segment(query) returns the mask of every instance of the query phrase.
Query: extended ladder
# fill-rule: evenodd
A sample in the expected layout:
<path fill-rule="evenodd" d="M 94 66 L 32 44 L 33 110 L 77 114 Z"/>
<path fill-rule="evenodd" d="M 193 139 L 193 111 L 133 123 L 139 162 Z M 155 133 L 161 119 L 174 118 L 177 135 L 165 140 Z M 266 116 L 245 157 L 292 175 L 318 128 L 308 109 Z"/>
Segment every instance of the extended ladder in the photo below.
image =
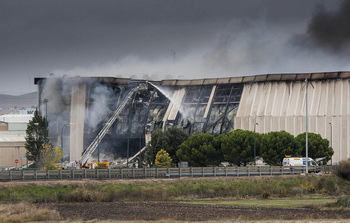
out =
<path fill-rule="evenodd" d="M 140 90 L 144 90 L 148 89 L 146 84 L 141 84 L 131 90 L 123 101 L 114 112 L 112 116 L 104 126 L 102 129 L 93 141 L 89 146 L 83 153 L 81 158 L 78 162 L 82 165 L 86 165 L 85 164 L 92 154 L 96 149 L 100 143 L 101 141 L 115 121 L 117 117 L 121 112 L 132 97 L 134 93 Z"/>

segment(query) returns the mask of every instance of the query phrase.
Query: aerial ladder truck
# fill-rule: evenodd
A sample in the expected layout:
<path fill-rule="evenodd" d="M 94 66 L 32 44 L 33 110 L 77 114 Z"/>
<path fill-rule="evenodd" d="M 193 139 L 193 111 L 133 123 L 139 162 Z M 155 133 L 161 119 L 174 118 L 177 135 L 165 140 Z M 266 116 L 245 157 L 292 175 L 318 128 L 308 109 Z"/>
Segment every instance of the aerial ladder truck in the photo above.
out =
<path fill-rule="evenodd" d="M 147 88 L 147 84 L 141 83 L 141 84 L 134 88 L 128 93 L 126 97 L 118 107 L 99 133 L 88 147 L 83 153 L 79 161 L 79 163 L 82 167 L 86 168 L 87 166 L 87 162 L 90 157 L 96 149 L 106 134 L 117 118 L 117 117 L 122 111 L 128 102 L 131 101 L 133 94 L 141 90 L 146 90 Z"/>

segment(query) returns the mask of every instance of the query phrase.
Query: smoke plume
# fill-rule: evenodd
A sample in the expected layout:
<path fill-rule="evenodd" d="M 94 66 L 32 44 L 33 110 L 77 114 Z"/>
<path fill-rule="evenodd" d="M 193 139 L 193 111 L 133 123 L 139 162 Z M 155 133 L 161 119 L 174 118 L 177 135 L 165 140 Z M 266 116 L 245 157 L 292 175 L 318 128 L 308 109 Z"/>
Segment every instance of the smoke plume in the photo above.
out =
<path fill-rule="evenodd" d="M 328 11 L 322 6 L 318 6 L 316 10 L 308 27 L 307 32 L 311 39 L 320 46 L 329 48 L 335 51 L 340 51 L 344 47 L 349 47 L 350 39 L 350 31 L 349 27 L 350 21 L 350 1 L 344 1 L 340 7 L 337 11 Z"/>

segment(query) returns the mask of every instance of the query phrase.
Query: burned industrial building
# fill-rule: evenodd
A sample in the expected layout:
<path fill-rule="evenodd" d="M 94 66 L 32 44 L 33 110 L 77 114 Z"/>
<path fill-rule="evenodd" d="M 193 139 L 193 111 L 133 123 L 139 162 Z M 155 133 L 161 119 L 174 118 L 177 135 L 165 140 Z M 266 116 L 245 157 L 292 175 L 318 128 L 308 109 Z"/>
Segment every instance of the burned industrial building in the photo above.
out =
<path fill-rule="evenodd" d="M 186 80 L 166 80 L 158 81 L 105 77 L 86 77 L 36 78 L 34 83 L 38 85 L 39 93 L 39 107 L 41 114 L 49 119 L 49 138 L 51 143 L 62 146 L 65 155 L 64 159 L 71 161 L 79 160 L 84 152 L 108 123 L 111 116 L 115 115 L 115 119 L 102 139 L 98 143 L 98 149 L 110 160 L 134 156 L 150 140 L 150 133 L 156 129 L 166 129 L 174 125 L 183 129 L 192 135 L 201 132 L 217 135 L 238 129 L 253 130 L 255 123 L 260 123 L 256 131 L 262 133 L 285 130 L 295 135 L 305 132 L 305 82 L 306 78 L 312 85 L 308 94 L 310 111 L 308 115 L 309 119 L 309 131 L 320 134 L 331 142 L 335 152 L 332 159 L 333 164 L 350 157 L 350 146 L 349 139 L 350 121 L 349 117 L 350 111 L 350 72 L 331 72 L 327 73 L 275 74 L 238 77 Z M 130 95 L 129 93 L 141 84 L 148 86 Z"/>

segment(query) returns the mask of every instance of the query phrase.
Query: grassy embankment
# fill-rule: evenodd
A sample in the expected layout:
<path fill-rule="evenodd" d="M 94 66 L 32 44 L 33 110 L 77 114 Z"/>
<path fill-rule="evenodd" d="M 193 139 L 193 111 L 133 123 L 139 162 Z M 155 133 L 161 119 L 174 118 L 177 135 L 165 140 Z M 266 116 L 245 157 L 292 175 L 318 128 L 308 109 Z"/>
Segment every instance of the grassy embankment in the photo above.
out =
<path fill-rule="evenodd" d="M 51 181 L 27 183 L 10 183 L 0 184 L 0 203 L 4 204 L 33 203 L 40 203 L 55 202 L 59 203 L 74 202 L 120 202 L 153 201 L 182 202 L 202 204 L 256 205 L 303 207 L 307 206 L 316 208 L 320 205 L 324 206 L 331 203 L 335 206 L 349 206 L 349 199 L 350 187 L 350 182 L 342 179 L 333 175 L 312 175 L 308 176 L 276 176 L 272 177 L 208 178 L 188 178 L 164 180 L 143 180 L 137 181 L 133 180 L 97 181 L 76 181 L 64 183 L 60 182 Z M 43 210 L 41 216 L 46 216 L 47 220 L 53 220 L 58 216 L 54 211 Z M 7 211 L 3 208 L 8 205 L 2 205 L 0 211 L 0 221 L 3 223 L 5 218 L 1 218 Z"/>

